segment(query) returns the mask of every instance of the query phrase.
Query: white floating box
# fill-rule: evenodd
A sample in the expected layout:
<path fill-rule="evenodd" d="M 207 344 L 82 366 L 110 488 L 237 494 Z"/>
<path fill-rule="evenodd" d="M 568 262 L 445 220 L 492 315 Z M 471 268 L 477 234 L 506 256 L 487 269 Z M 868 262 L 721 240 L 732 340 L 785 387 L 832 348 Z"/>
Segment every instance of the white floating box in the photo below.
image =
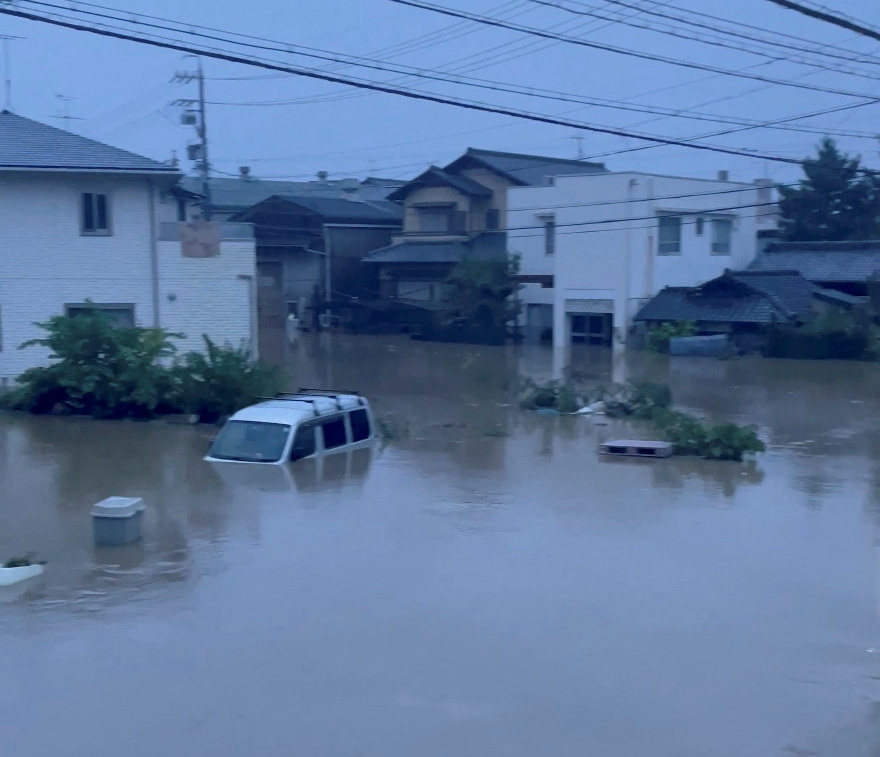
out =
<path fill-rule="evenodd" d="M 126 497 L 110 497 L 94 505 L 91 511 L 93 526 L 93 533 L 95 544 L 99 546 L 121 546 L 139 540 L 142 535 L 142 526 L 144 507 L 142 499 Z"/>

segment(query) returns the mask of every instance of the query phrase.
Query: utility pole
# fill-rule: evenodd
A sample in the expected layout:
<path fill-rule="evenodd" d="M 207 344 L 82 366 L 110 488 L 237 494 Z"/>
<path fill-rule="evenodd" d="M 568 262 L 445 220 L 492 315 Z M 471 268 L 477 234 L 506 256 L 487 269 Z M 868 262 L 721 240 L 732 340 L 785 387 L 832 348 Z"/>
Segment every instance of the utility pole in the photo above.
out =
<path fill-rule="evenodd" d="M 188 157 L 196 162 L 202 180 L 203 210 L 203 216 L 206 221 L 211 220 L 212 208 L 210 182 L 210 168 L 206 119 L 205 79 L 201 58 L 195 56 L 197 61 L 197 67 L 195 72 L 177 72 L 171 81 L 181 83 L 188 83 L 195 80 L 198 85 L 198 99 L 180 99 L 173 101 L 173 105 L 187 108 L 198 105 L 198 118 L 194 117 L 193 111 L 185 111 L 181 116 L 181 123 L 194 126 L 198 137 L 198 143 L 188 145 Z"/>
<path fill-rule="evenodd" d="M 575 133 L 571 138 L 576 142 L 577 148 L 577 160 L 583 159 L 584 155 L 583 150 L 583 135 L 579 133 Z"/>

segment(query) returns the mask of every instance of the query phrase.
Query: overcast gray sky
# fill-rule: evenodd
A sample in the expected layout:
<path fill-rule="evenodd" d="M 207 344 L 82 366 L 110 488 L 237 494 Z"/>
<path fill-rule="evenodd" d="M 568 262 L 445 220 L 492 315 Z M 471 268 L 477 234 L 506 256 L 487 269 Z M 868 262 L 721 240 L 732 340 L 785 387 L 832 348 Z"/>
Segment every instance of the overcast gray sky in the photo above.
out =
<path fill-rule="evenodd" d="M 382 0 L 211 0 L 95 0 L 103 5 L 353 55 L 566 93 L 743 119 L 772 120 L 858 102 L 857 98 L 781 87 L 621 56 L 449 18 Z M 569 157 L 578 151 L 572 130 L 349 88 L 207 59 L 209 122 L 213 167 L 230 173 L 247 164 L 258 177 L 306 179 L 323 169 L 335 176 L 366 174 L 410 178 L 428 164 L 448 162 L 468 146 Z M 178 125 L 180 110 L 169 104 L 174 98 L 195 96 L 195 86 L 168 83 L 174 72 L 193 65 L 177 53 L 0 16 L 0 34 L 21 36 L 12 43 L 13 111 L 158 159 L 166 159 L 192 136 L 191 128 Z M 619 18 L 654 27 L 670 23 L 645 11 L 680 14 L 676 7 L 699 11 L 855 51 L 880 55 L 880 44 L 773 6 L 765 0 L 670 0 L 625 0 L 637 9 L 602 0 L 549 0 L 572 9 L 599 13 L 613 20 L 578 15 L 530 0 L 433 0 L 437 4 L 611 44 L 710 65 L 880 97 L 880 65 L 829 59 L 826 64 L 850 66 L 868 77 L 811 68 L 784 58 L 798 53 L 778 48 L 779 61 L 621 24 Z M 330 67 L 338 73 L 403 82 L 413 87 L 587 122 L 683 139 L 722 130 L 723 124 L 654 116 L 407 79 L 274 53 L 261 53 L 298 65 Z M 779 164 L 670 146 L 601 157 L 612 170 L 630 169 L 706 177 L 728 168 L 735 179 L 788 179 L 798 172 Z M 790 157 L 811 153 L 819 135 L 761 129 L 703 140 L 711 143 Z M 880 132 L 880 103 L 800 122 L 834 131 Z M 585 157 L 641 146 L 634 139 L 581 132 Z M 825 5 L 880 27 L 879 0 L 825 0 Z M 839 140 L 847 150 L 862 154 L 867 165 L 879 165 L 877 139 L 850 137 Z M 19 0 L 13 7 L 37 13 L 52 12 L 48 8 Z M 60 121 L 62 95 L 69 98 L 69 114 L 82 120 Z M 709 37 L 714 33 L 690 28 L 695 35 Z M 749 43 L 722 37 L 732 44 Z"/>

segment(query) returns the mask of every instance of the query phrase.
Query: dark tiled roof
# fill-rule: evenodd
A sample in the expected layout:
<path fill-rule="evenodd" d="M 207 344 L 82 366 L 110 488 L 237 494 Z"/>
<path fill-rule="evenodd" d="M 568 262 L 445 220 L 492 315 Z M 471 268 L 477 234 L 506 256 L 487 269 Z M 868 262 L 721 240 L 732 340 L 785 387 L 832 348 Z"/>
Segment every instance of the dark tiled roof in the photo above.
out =
<path fill-rule="evenodd" d="M 415 263 L 438 264 L 454 264 L 460 261 L 468 252 L 467 246 L 460 242 L 441 242 L 429 243 L 403 242 L 373 251 L 364 258 L 364 262 L 379 263 Z"/>
<path fill-rule="evenodd" d="M 384 201 L 367 202 L 347 199 L 296 195 L 283 195 L 281 199 L 308 209 L 320 215 L 326 222 L 355 222 L 400 223 L 403 215 L 403 208 L 396 203 Z"/>
<path fill-rule="evenodd" d="M 796 270 L 808 280 L 821 283 L 844 282 L 864 282 L 873 276 L 880 273 L 880 241 L 868 241 L 864 242 L 772 243 L 750 265 L 750 270 L 763 271 Z"/>
<path fill-rule="evenodd" d="M 465 242 L 446 241 L 442 242 L 406 241 L 373 251 L 364 258 L 364 262 L 385 263 L 405 263 L 454 264 L 466 257 L 483 260 L 503 260 L 506 256 L 506 235 L 498 232 L 485 232 Z"/>
<path fill-rule="evenodd" d="M 177 175 L 178 171 L 169 165 L 56 128 L 12 113 L 0 110 L 0 170 L 51 169 Z"/>
<path fill-rule="evenodd" d="M 459 165 L 469 160 L 475 161 L 507 177 L 519 185 L 545 185 L 549 177 L 571 174 L 605 173 L 607 170 L 604 164 L 578 160 L 504 152 L 468 148 L 465 154 L 447 166 L 447 170 L 457 169 Z"/>
<path fill-rule="evenodd" d="M 432 166 L 411 181 L 397 189 L 387 197 L 391 200 L 401 201 L 412 191 L 422 187 L 443 185 L 450 186 L 468 196 L 491 197 L 493 193 L 490 189 L 479 183 L 468 178 L 452 174 L 436 166 Z"/>
<path fill-rule="evenodd" d="M 765 324 L 775 322 L 790 322 L 805 319 L 809 314 L 816 287 L 795 272 L 788 271 L 772 273 L 746 271 L 726 274 L 699 287 L 687 288 L 667 287 L 646 303 L 636 315 L 635 320 L 646 321 L 679 321 Z"/>
<path fill-rule="evenodd" d="M 347 193 L 344 188 L 349 187 L 353 196 L 360 185 L 356 179 L 348 179 L 335 182 L 325 182 L 311 181 L 307 182 L 273 181 L 257 179 L 223 178 L 212 177 L 210 181 L 211 201 L 213 206 L 219 209 L 234 211 L 248 208 L 274 195 L 306 195 L 324 197 L 344 197 Z M 184 177 L 179 184 L 186 190 L 201 195 L 203 191 L 201 178 L 193 177 Z"/>

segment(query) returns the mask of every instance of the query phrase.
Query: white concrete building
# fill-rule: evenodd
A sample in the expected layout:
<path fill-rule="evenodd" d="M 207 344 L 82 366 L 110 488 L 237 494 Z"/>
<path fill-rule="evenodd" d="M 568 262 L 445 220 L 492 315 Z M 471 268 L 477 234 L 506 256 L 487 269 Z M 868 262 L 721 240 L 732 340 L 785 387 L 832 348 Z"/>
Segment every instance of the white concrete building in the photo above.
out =
<path fill-rule="evenodd" d="M 728 181 L 723 174 L 716 181 L 628 172 L 557 176 L 548 186 L 512 187 L 508 190 L 508 250 L 521 257 L 523 288 L 520 294 L 524 307 L 525 332 L 528 339 L 547 338 L 552 330 L 554 347 L 564 347 L 573 340 L 604 344 L 623 343 L 639 305 L 666 286 L 692 286 L 719 276 L 726 269 L 744 269 L 755 256 L 758 186 Z"/>
<path fill-rule="evenodd" d="M 166 165 L 4 111 L 0 113 L 0 389 L 29 367 L 47 362 L 48 352 L 40 348 L 16 349 L 21 343 L 44 334 L 33 324 L 59 314 L 74 313 L 88 301 L 112 314 L 120 323 L 150 327 L 158 326 L 188 335 L 179 350 L 200 348 L 204 332 L 220 343 L 255 345 L 255 246 L 249 225 L 220 225 L 220 254 L 210 257 L 184 257 L 178 224 L 161 223 L 163 196 L 179 179 L 178 171 Z"/>

